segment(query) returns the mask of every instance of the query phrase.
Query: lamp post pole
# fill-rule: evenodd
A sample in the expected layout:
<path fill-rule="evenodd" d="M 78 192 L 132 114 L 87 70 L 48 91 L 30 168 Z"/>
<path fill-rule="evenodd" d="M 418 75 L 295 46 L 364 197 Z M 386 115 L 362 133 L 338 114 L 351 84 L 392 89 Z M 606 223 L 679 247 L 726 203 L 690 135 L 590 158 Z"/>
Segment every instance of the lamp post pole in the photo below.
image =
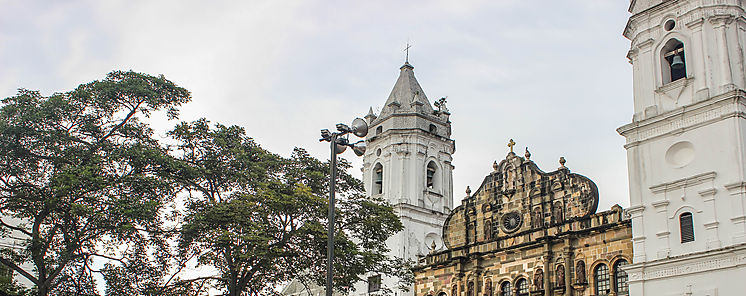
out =
<path fill-rule="evenodd" d="M 333 292 L 333 273 L 334 251 L 334 235 L 335 213 L 335 199 L 337 167 L 337 154 L 344 152 L 347 147 L 351 147 L 357 156 L 362 156 L 365 151 L 364 141 L 359 141 L 355 143 L 349 143 L 348 137 L 340 138 L 351 133 L 358 137 L 363 137 L 367 136 L 368 126 L 364 119 L 356 118 L 352 123 L 351 127 L 344 124 L 337 124 L 336 128 L 338 132 L 331 132 L 326 129 L 321 131 L 321 141 L 329 141 L 331 153 L 330 164 L 329 199 L 328 222 L 327 264 L 326 296 L 332 296 Z"/>
<path fill-rule="evenodd" d="M 333 278 L 334 245 L 334 235 L 335 213 L 335 201 L 336 169 L 337 154 L 336 149 L 338 133 L 333 133 L 331 136 L 330 147 L 331 152 L 330 169 L 329 199 L 328 222 L 328 233 L 327 256 L 327 273 L 326 296 L 332 296 Z"/>

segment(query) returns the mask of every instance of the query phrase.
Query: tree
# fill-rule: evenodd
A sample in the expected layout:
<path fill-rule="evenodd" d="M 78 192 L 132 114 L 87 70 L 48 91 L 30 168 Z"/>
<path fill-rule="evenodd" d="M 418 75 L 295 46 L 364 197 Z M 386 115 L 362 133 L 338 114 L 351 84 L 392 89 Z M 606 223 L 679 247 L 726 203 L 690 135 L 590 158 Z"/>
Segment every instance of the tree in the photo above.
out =
<path fill-rule="evenodd" d="M 79 295 L 96 294 L 90 265 L 92 258 L 101 257 L 126 263 L 138 258 L 113 257 L 124 246 L 158 251 L 167 248 L 167 232 L 163 228 L 163 206 L 174 197 L 175 189 L 165 176 L 173 164 L 168 153 L 153 137 L 153 130 L 140 119 L 160 110 L 164 110 L 169 118 L 177 117 L 177 107 L 191 100 L 189 92 L 161 76 L 157 77 L 139 73 L 115 71 L 107 75 L 105 79 L 81 85 L 73 91 L 46 96 L 34 91 L 20 90 L 16 96 L 4 99 L 0 114 L 0 226 L 4 240 L 12 234 L 25 246 L 20 250 L 8 250 L 0 255 L 0 263 L 19 273 L 35 284 L 38 295 L 69 293 Z M 31 264 L 32 269 L 23 268 L 24 264 Z M 146 258 L 158 257 L 157 252 Z"/>
<path fill-rule="evenodd" d="M 291 279 L 320 283 L 325 280 L 327 195 L 329 165 L 312 157 L 305 151 L 297 148 L 288 160 L 263 149 L 244 133 L 244 129 L 234 126 L 229 127 L 218 124 L 212 129 L 205 119 L 178 125 L 170 134 L 176 140 L 181 164 L 176 176 L 190 193 L 185 220 L 181 231 L 180 248 L 184 257 L 197 256 L 199 264 L 216 267 L 218 274 L 189 280 L 194 281 L 214 281 L 232 296 L 273 294 L 272 287 Z M 385 239 L 401 230 L 402 226 L 391 207 L 379 200 L 364 199 L 362 195 L 362 183 L 345 172 L 351 165 L 343 159 L 340 163 L 338 226 L 336 238 L 335 283 L 340 292 L 347 292 L 363 273 L 372 270 L 392 275 L 403 270 L 398 268 L 401 261 L 386 257 Z"/>

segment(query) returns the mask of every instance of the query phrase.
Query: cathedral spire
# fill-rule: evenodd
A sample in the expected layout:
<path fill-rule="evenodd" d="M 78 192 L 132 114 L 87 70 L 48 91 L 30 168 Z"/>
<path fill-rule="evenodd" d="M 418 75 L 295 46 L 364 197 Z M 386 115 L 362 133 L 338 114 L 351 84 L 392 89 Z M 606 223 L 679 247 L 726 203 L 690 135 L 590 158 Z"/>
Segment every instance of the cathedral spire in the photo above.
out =
<path fill-rule="evenodd" d="M 380 113 L 379 118 L 383 118 L 394 113 L 406 113 L 417 112 L 429 114 L 433 113 L 433 108 L 430 103 L 420 85 L 414 75 L 413 66 L 407 62 L 400 68 L 400 74 L 387 100 Z"/>

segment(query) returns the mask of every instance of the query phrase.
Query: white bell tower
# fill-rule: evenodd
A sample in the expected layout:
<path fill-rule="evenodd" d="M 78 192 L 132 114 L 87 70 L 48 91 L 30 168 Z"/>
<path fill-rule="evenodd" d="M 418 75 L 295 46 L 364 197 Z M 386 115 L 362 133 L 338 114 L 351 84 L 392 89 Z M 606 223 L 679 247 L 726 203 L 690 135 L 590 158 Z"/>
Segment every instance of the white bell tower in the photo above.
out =
<path fill-rule="evenodd" d="M 436 249 L 442 248 L 442 227 L 453 206 L 452 173 L 452 155 L 455 150 L 455 143 L 451 138 L 451 124 L 445 98 L 435 102 L 436 110 L 432 107 L 415 77 L 413 71 L 414 67 L 407 62 L 400 69 L 400 74 L 392 91 L 378 115 L 373 114 L 372 107 L 366 116 L 369 126 L 369 132 L 366 139 L 367 149 L 363 159 L 363 178 L 367 195 L 382 198 L 389 202 L 394 208 L 404 226 L 404 230 L 389 238 L 387 242 L 393 256 L 414 260 L 428 253 L 434 245 Z M 384 287 L 391 288 L 397 286 L 397 279 L 385 279 L 381 281 Z M 414 295 L 412 289 L 407 292 L 397 291 L 396 295 Z M 365 294 L 367 289 L 358 287 L 356 293 Z"/>
<path fill-rule="evenodd" d="M 746 91 L 746 11 L 742 0 L 632 0 L 628 11 L 632 13 L 623 34 L 632 41 L 628 57 L 633 67 L 634 99 L 634 113 L 631 123 L 617 129 L 626 139 L 630 189 L 630 207 L 628 211 L 632 218 L 634 262 L 628 268 L 631 295 L 741 295 L 746 274 Z"/>

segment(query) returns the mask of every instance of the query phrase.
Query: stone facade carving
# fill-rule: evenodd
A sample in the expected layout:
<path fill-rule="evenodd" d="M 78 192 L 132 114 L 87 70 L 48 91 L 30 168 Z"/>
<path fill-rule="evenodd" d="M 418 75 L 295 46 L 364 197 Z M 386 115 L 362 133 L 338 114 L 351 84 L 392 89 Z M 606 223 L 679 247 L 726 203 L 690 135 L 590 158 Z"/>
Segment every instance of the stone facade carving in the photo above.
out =
<path fill-rule="evenodd" d="M 592 295 L 593 282 L 579 281 L 581 290 L 576 290 L 568 278 L 571 271 L 567 267 L 567 262 L 573 263 L 574 258 L 582 258 L 591 264 L 613 264 L 619 260 L 631 261 L 632 251 L 630 222 L 623 217 L 623 209 L 617 205 L 608 211 L 597 213 L 598 191 L 595 184 L 588 178 L 571 172 L 564 166 L 556 171 L 544 172 L 528 159 L 509 153 L 484 180 L 478 190 L 468 196 L 448 217 L 443 229 L 444 242 L 447 249 L 431 253 L 424 257 L 415 268 L 415 295 L 438 294 L 455 288 L 468 291 L 472 284 L 475 290 L 473 295 L 484 295 L 492 292 L 491 287 L 498 293 L 509 283 L 515 296 L 519 283 L 527 282 L 530 295 Z M 564 205 L 562 213 L 556 209 L 555 204 Z"/>

